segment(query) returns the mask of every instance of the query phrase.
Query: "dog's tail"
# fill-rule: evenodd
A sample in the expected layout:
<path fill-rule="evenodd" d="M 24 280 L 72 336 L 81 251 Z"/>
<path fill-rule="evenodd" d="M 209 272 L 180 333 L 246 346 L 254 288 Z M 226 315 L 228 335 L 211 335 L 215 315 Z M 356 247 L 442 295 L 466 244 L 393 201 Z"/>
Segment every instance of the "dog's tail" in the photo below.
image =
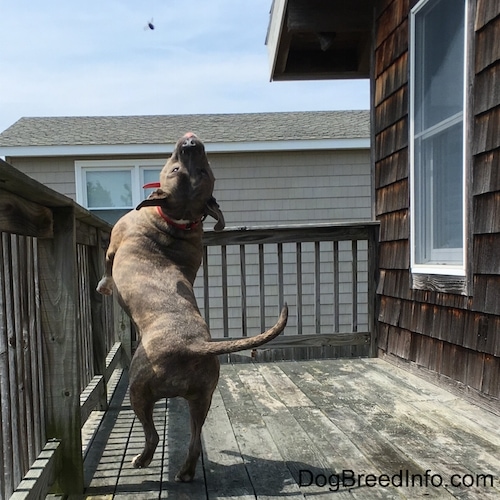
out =
<path fill-rule="evenodd" d="M 197 351 L 206 354 L 215 355 L 226 354 L 258 347 L 268 342 L 280 334 L 284 329 L 286 325 L 288 317 L 288 307 L 286 303 L 281 311 L 279 318 L 276 324 L 265 332 L 255 336 L 235 340 L 219 341 L 214 341 L 203 343 L 202 346 L 191 347 Z"/>

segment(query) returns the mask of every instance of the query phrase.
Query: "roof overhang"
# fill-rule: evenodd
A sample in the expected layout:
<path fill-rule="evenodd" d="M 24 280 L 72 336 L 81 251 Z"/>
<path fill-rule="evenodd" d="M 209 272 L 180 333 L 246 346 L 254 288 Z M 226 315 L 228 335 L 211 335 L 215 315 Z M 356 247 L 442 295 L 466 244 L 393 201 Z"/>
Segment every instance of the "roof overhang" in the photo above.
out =
<path fill-rule="evenodd" d="M 101 156 L 108 156 L 141 155 L 145 156 L 170 154 L 173 150 L 173 144 L 131 144 L 129 145 L 86 145 L 36 146 L 4 147 L 0 148 L 0 156 L 7 157 L 22 157 Z M 348 149 L 370 149 L 370 142 L 369 138 L 338 138 L 334 139 L 269 141 L 228 143 L 205 143 L 206 153 L 232 153 L 251 152 L 298 151 Z"/>
<path fill-rule="evenodd" d="M 269 27 L 266 42 L 268 49 L 270 64 L 270 77 L 272 81 L 291 80 L 345 79 L 370 78 L 370 54 L 372 35 L 373 1 L 369 0 L 274 0 L 271 10 Z"/>

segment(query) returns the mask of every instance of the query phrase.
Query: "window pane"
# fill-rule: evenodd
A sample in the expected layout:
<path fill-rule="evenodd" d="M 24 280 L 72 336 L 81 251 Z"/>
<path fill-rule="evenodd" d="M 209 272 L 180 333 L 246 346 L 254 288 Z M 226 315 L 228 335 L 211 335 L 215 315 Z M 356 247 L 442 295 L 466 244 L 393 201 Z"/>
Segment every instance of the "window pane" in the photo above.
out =
<path fill-rule="evenodd" d="M 419 243 L 417 247 L 416 262 L 420 264 L 427 263 L 461 263 L 463 256 L 463 233 L 462 229 L 463 209 L 463 195 L 462 191 L 463 181 L 463 140 L 462 121 L 455 125 L 424 139 L 419 139 L 416 143 L 416 171 L 415 180 L 418 187 L 415 198 L 415 204 L 418 208 L 415 212 L 416 222 L 416 236 Z M 460 249 L 459 252 L 446 251 L 438 252 L 446 249 Z"/>
<path fill-rule="evenodd" d="M 161 167 L 156 168 L 143 168 L 143 185 L 153 182 L 158 182 L 160 177 Z M 145 198 L 156 188 L 150 188 L 148 189 L 143 189 L 143 197 Z"/>
<path fill-rule="evenodd" d="M 415 126 L 416 134 L 425 130 L 462 111 L 463 105 L 463 86 L 464 32 L 465 0 L 436 0 L 428 2 L 417 14 L 415 29 L 415 97 L 416 101 Z"/>
<path fill-rule="evenodd" d="M 419 4 L 412 18 L 414 35 L 413 44 L 412 74 L 413 94 L 412 110 L 413 136 L 412 140 L 413 156 L 412 220 L 414 239 L 414 264 L 463 265 L 464 254 L 463 227 L 464 140 L 463 123 L 464 118 L 465 12 L 465 0 L 429 0 Z"/>
<path fill-rule="evenodd" d="M 121 171 L 86 171 L 87 204 L 88 208 L 102 208 L 123 207 L 132 208 L 131 172 L 128 169 Z"/>

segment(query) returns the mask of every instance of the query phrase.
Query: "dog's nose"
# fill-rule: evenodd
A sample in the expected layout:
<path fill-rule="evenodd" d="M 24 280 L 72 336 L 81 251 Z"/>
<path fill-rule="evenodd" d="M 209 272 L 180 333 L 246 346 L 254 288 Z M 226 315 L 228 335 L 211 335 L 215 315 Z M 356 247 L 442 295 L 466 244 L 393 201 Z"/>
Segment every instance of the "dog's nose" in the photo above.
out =
<path fill-rule="evenodd" d="M 188 148 L 192 146 L 196 146 L 196 137 L 191 131 L 184 136 L 184 140 L 182 143 L 182 147 L 184 148 Z"/>

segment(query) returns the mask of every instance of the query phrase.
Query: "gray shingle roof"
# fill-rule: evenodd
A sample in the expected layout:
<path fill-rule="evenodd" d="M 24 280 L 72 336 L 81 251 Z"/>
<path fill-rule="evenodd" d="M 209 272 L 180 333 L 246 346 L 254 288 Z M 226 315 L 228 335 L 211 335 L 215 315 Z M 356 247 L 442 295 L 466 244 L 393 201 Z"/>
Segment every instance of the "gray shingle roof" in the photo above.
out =
<path fill-rule="evenodd" d="M 194 132 L 206 143 L 301 140 L 370 138 L 369 111 L 356 111 L 285 112 L 271 113 L 221 114 L 126 116 L 80 117 L 54 117 L 22 118 L 0 134 L 0 147 L 59 146 L 94 145 L 167 144 L 174 143 L 183 134 L 188 131 Z"/>

